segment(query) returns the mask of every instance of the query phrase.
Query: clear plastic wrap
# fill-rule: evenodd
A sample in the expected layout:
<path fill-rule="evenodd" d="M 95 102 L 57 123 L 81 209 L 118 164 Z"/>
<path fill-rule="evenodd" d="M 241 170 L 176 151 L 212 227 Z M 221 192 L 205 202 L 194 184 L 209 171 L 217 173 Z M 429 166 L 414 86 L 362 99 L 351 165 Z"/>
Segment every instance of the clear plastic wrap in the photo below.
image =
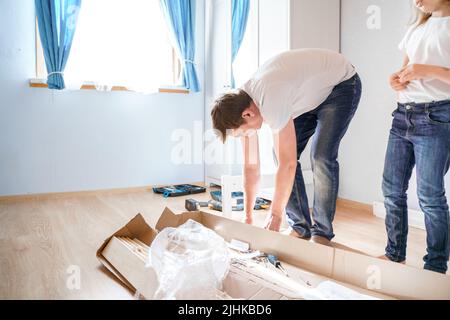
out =
<path fill-rule="evenodd" d="M 202 300 L 216 299 L 218 291 L 222 288 L 222 283 L 229 270 L 230 262 L 229 252 L 225 241 L 212 230 L 205 227 L 199 223 L 189 219 L 186 223 L 176 228 L 166 228 L 160 232 L 151 245 L 148 265 L 153 267 L 158 276 L 159 287 L 153 299 Z"/>

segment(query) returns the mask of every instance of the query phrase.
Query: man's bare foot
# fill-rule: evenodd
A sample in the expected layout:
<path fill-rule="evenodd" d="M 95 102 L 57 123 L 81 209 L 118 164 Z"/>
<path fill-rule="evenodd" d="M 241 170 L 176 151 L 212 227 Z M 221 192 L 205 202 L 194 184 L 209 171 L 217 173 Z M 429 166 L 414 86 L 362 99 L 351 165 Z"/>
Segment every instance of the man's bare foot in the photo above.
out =
<path fill-rule="evenodd" d="M 291 227 L 282 232 L 282 234 L 294 237 L 305 240 L 310 240 L 310 237 L 306 237 L 301 234 L 292 228 Z"/>
<path fill-rule="evenodd" d="M 385 255 L 378 257 L 378 259 L 384 260 L 392 262 L 396 262 L 394 261 L 393 261 L 390 259 Z M 406 265 L 406 261 L 401 261 L 403 262 L 397 262 L 404 265 Z"/>
<path fill-rule="evenodd" d="M 328 246 L 332 247 L 332 245 L 331 241 L 324 237 L 318 236 L 312 236 L 311 240 L 312 242 Z"/>

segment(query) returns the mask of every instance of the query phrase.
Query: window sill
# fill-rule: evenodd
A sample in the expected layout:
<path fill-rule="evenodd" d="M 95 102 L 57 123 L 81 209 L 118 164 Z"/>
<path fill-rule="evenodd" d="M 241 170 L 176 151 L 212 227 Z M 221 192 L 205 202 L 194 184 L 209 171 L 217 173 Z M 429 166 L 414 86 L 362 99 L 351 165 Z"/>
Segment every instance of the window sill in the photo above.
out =
<path fill-rule="evenodd" d="M 159 94 L 160 93 L 183 94 L 189 94 L 190 92 L 189 90 L 181 88 L 169 87 L 170 86 L 166 87 L 163 87 L 158 89 Z M 46 85 L 46 80 L 42 79 L 30 79 L 29 82 L 29 87 L 36 88 L 48 88 L 47 83 Z M 96 90 L 96 86 L 92 83 L 86 82 L 81 86 L 80 90 Z M 112 91 L 121 91 L 134 92 L 130 90 L 129 90 L 125 87 L 121 86 L 113 86 L 111 90 Z"/>

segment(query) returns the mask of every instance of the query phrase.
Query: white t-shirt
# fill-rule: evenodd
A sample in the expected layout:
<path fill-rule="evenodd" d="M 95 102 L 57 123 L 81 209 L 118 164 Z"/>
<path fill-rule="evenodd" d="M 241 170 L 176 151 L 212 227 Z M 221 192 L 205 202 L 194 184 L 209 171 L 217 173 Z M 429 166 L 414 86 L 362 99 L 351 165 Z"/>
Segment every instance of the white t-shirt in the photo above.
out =
<path fill-rule="evenodd" d="M 282 53 L 274 57 L 264 64 L 242 88 L 254 101 L 260 109 L 264 121 L 275 131 L 283 129 L 291 118 L 295 118 L 318 107 L 330 94 L 335 86 L 344 81 L 349 79 L 357 73 L 354 67 L 343 55 L 333 51 L 321 49 L 301 49 Z"/>
<path fill-rule="evenodd" d="M 409 64 L 422 64 L 433 65 L 450 68 L 450 17 L 431 17 L 426 23 L 418 27 L 412 26 L 408 31 L 406 35 L 399 45 L 399 49 L 405 52 L 409 58 Z M 411 81 L 405 90 L 399 91 L 399 102 L 402 103 L 414 102 L 419 103 L 425 103 L 435 101 L 450 100 L 450 85 L 442 81 L 435 79 L 419 80 Z"/>

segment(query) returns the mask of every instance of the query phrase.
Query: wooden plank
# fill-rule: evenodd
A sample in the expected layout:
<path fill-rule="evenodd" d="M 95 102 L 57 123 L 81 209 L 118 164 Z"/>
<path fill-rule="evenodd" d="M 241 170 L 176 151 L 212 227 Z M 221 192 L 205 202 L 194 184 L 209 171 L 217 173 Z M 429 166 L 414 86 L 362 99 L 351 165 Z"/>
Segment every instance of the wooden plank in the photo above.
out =
<path fill-rule="evenodd" d="M 158 286 L 157 276 L 153 269 L 145 267 L 145 262 L 122 242 L 118 238 L 113 237 L 110 242 L 105 248 L 102 254 L 120 273 L 124 277 L 137 289 L 140 294 L 147 298 L 152 298 L 155 291 Z"/>
<path fill-rule="evenodd" d="M 118 237 L 117 239 L 120 241 L 125 245 L 135 254 L 145 262 L 147 262 L 148 258 L 148 257 L 144 251 L 135 244 L 135 243 L 131 241 L 131 239 L 124 237 Z"/>

